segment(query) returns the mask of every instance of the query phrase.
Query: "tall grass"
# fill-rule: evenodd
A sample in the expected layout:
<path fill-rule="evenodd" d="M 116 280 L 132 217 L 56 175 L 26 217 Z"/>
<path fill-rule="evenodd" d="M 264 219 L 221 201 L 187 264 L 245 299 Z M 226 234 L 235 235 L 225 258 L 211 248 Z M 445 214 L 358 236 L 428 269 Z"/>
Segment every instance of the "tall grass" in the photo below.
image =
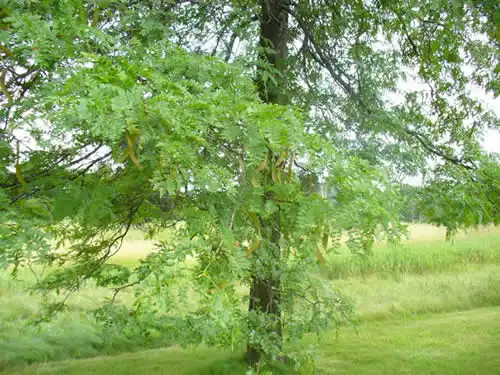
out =
<path fill-rule="evenodd" d="M 37 316 L 41 308 L 41 298 L 28 294 L 27 287 L 36 281 L 31 274 L 25 271 L 20 273 L 18 282 L 11 280 L 7 272 L 3 271 L 0 274 L 0 369 L 9 365 L 88 357 L 161 346 L 170 344 L 167 337 L 147 337 L 138 329 L 131 325 L 122 330 L 114 326 L 106 327 L 97 323 L 95 317 L 88 312 L 95 309 L 110 292 L 102 288 L 89 287 L 85 288 L 69 302 L 68 309 L 59 314 L 51 321 L 38 326 L 31 324 Z M 122 298 L 127 299 L 126 292 Z"/>
<path fill-rule="evenodd" d="M 328 263 L 321 270 L 322 274 L 328 279 L 340 279 L 378 274 L 417 274 L 436 273 L 463 269 L 471 264 L 500 264 L 500 232 L 496 231 L 487 236 L 474 236 L 463 239 L 458 239 L 452 242 L 438 241 L 407 243 L 395 246 L 376 247 L 371 255 L 363 256 L 351 254 L 346 248 L 340 249 L 337 254 L 330 255 Z"/>
<path fill-rule="evenodd" d="M 491 231 L 457 239 L 453 244 L 434 240 L 418 243 L 410 242 L 398 247 L 382 247 L 375 249 L 374 254 L 364 259 L 350 254 L 345 248 L 340 255 L 334 255 L 322 270 L 328 281 L 351 299 L 362 322 L 391 318 L 413 318 L 429 313 L 465 310 L 486 306 L 500 306 L 500 231 Z M 26 289 L 35 281 L 33 275 L 26 271 L 20 272 L 19 281 L 12 281 L 6 271 L 0 271 L 0 368 L 29 363 L 89 357 L 163 346 L 173 344 L 166 335 L 150 337 L 144 335 L 132 325 L 123 330 L 98 324 L 88 312 L 111 294 L 109 290 L 89 285 L 70 300 L 69 308 L 52 321 L 37 327 L 27 325 L 41 309 L 40 299 L 27 293 Z M 152 249 L 151 242 L 144 241 L 136 232 L 134 239 L 130 240 L 116 261 L 133 264 L 141 256 Z M 240 362 L 231 356 L 234 367 L 229 366 L 226 373 L 234 373 L 231 369 L 240 369 Z M 131 291 L 124 290 L 120 297 L 126 303 L 132 299 Z M 221 364 L 216 366 L 219 370 L 226 367 Z"/>
<path fill-rule="evenodd" d="M 415 275 L 394 275 L 388 278 L 374 275 L 363 278 L 355 278 L 333 281 L 334 285 L 351 299 L 355 307 L 355 311 L 361 321 L 397 318 L 412 319 L 423 314 L 462 311 L 480 307 L 500 306 L 500 265 L 476 267 L 471 266 L 461 272 L 448 272 L 439 274 Z"/>

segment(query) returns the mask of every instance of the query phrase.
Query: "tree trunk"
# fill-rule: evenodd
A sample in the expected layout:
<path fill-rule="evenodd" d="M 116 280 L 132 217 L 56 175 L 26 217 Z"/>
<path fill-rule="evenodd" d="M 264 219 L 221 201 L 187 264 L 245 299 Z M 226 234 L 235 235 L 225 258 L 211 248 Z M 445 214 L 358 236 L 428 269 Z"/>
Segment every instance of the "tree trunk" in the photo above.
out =
<path fill-rule="evenodd" d="M 267 253 L 263 256 L 270 263 L 265 265 L 268 272 L 264 275 L 253 274 L 250 291 L 249 311 L 266 314 L 270 321 L 269 332 L 276 335 L 276 344 L 281 347 L 282 339 L 282 330 L 280 304 L 281 283 L 277 272 L 271 272 L 281 262 L 281 253 L 279 244 L 280 236 L 280 215 L 279 211 L 269 220 L 262 223 L 264 237 L 263 248 L 255 252 L 256 257 L 264 251 Z M 286 0 L 261 0 L 260 37 L 259 45 L 261 49 L 259 53 L 260 59 L 279 71 L 284 73 L 286 68 L 285 61 L 287 50 L 286 30 L 288 21 L 288 15 L 285 9 Z M 258 68 L 257 83 L 261 99 L 268 103 L 284 104 L 286 100 L 284 93 L 284 74 L 274 77 L 274 82 L 270 80 L 264 81 L 262 72 L 263 68 Z M 247 364 L 254 365 L 260 362 L 262 352 L 261 348 L 248 343 L 246 358 Z M 274 155 L 270 161 L 274 162 Z"/>
<path fill-rule="evenodd" d="M 277 346 L 281 348 L 282 340 L 282 326 L 280 305 L 281 299 L 281 284 L 279 276 L 279 265 L 281 261 L 281 251 L 279 246 L 280 234 L 280 215 L 279 210 L 271 219 L 262 223 L 263 231 L 263 235 L 265 239 L 263 247 L 255 252 L 263 257 L 260 260 L 263 264 L 267 272 L 263 275 L 253 275 L 250 291 L 249 312 L 256 311 L 256 312 L 266 314 L 268 333 L 274 334 Z M 262 348 L 248 344 L 246 356 L 247 364 L 254 365 L 260 361 Z"/>
<path fill-rule="evenodd" d="M 260 21 L 259 59 L 275 69 L 281 73 L 279 76 L 273 76 L 274 80 L 264 80 L 261 72 L 267 68 L 258 66 L 258 73 L 257 82 L 261 99 L 265 102 L 279 104 L 286 104 L 286 96 L 284 93 L 286 84 L 285 77 L 287 50 L 287 37 L 286 33 L 288 24 L 288 13 L 286 12 L 287 0 L 261 0 L 262 11 Z"/>
<path fill-rule="evenodd" d="M 279 280 L 269 278 L 262 280 L 253 276 L 250 291 L 250 296 L 249 311 L 258 311 L 269 315 L 270 321 L 271 320 L 269 330 L 276 334 L 277 345 L 281 346 L 282 335 L 281 318 L 281 312 L 279 307 L 280 299 L 280 289 Z M 246 358 L 247 364 L 254 365 L 261 361 L 261 351 L 260 347 L 248 344 L 247 349 Z"/>

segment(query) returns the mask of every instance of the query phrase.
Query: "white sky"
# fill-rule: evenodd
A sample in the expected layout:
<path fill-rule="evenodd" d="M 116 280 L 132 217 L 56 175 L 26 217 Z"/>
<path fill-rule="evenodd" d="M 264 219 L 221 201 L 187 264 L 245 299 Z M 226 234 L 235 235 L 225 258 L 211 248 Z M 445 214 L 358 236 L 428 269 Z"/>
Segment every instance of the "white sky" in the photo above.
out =
<path fill-rule="evenodd" d="M 492 130 L 488 130 L 485 135 L 484 139 L 482 143 L 483 148 L 488 152 L 493 152 L 500 153 L 500 133 L 497 131 Z"/>
<path fill-rule="evenodd" d="M 500 129 L 492 130 L 494 129 L 489 129 L 485 132 L 482 144 L 483 148 L 488 152 L 493 152 L 500 153 Z M 490 94 L 486 94 L 478 89 L 476 88 L 471 89 L 473 96 L 474 96 L 486 105 L 500 118 L 500 97 L 495 98 Z"/>

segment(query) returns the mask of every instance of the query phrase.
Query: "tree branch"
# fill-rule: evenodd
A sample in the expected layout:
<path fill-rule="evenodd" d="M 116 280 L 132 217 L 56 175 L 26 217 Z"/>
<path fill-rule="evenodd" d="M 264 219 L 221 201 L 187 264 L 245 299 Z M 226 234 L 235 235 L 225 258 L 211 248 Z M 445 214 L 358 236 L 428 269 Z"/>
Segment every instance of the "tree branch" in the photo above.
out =
<path fill-rule="evenodd" d="M 424 149 L 433 154 L 440 157 L 445 160 L 454 164 L 462 167 L 469 170 L 475 170 L 476 168 L 468 164 L 462 159 L 447 155 L 430 141 L 423 135 L 415 131 L 405 128 L 404 131 L 408 134 L 412 136 L 421 144 Z"/>
<path fill-rule="evenodd" d="M 75 280 L 68 290 L 63 299 L 51 313 L 54 315 L 62 310 L 66 304 L 66 302 L 73 293 L 78 290 L 81 284 L 93 276 L 98 269 L 121 249 L 125 237 L 128 233 L 131 227 L 135 215 L 142 204 L 143 200 L 141 200 L 138 205 L 131 209 L 126 224 L 125 230 L 121 234 L 117 234 L 110 242 L 107 247 L 106 252 L 98 259 L 90 270 L 80 277 Z M 112 249 L 116 246 L 115 250 Z"/>
<path fill-rule="evenodd" d="M 313 59 L 321 66 L 327 70 L 336 83 L 340 85 L 346 94 L 357 103 L 360 108 L 368 115 L 373 115 L 374 111 L 356 92 L 352 86 L 342 77 L 342 73 L 338 73 L 339 68 L 333 65 L 331 61 L 335 63 L 335 59 L 326 56 L 318 42 L 315 38 L 313 33 L 304 20 L 299 16 L 289 7 L 284 8 L 295 20 L 304 34 L 314 49 L 308 48 L 306 50 Z M 403 131 L 409 135 L 413 136 L 426 151 L 456 165 L 460 166 L 469 170 L 476 169 L 462 159 L 447 155 L 423 135 L 404 127 Z M 410 37 L 404 22 L 400 19 L 400 21 L 403 25 L 403 30 L 417 56 L 420 56 L 417 46 Z M 396 13 L 399 18 L 401 17 Z"/>
<path fill-rule="evenodd" d="M 346 74 L 344 73 L 338 73 L 339 68 L 333 65 L 331 61 L 336 62 L 336 59 L 332 58 L 331 56 L 327 57 L 317 41 L 313 33 L 307 25 L 305 21 L 300 18 L 290 7 L 286 7 L 285 9 L 295 20 L 304 34 L 306 39 L 310 42 L 314 49 L 309 48 L 305 48 L 305 51 L 309 53 L 312 58 L 321 66 L 325 68 L 330 74 L 336 83 L 340 85 L 343 90 L 354 99 L 356 95 L 354 90 L 344 79 L 341 74 Z"/>
<path fill-rule="evenodd" d="M 135 281 L 119 287 L 113 288 L 111 289 L 114 291 L 110 302 L 112 304 L 114 303 L 118 293 L 127 288 L 137 285 L 144 280 L 142 278 Z"/>

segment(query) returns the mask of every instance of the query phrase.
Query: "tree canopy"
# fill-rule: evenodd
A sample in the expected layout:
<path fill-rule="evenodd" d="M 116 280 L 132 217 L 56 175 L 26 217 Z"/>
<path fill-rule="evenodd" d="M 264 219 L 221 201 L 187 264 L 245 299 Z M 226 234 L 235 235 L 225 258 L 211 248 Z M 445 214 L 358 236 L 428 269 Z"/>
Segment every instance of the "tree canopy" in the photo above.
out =
<path fill-rule="evenodd" d="M 66 297 L 90 280 L 113 289 L 111 305 L 101 307 L 98 314 L 117 314 L 115 295 L 125 287 L 137 287 L 133 318 L 171 333 L 182 343 L 205 343 L 232 347 L 248 342 L 248 362 L 287 356 L 299 360 L 294 346 L 305 332 L 318 332 L 349 319 L 350 306 L 333 286 L 318 277 L 317 269 L 345 231 L 351 236 L 347 244 L 357 253 L 368 255 L 379 226 L 395 241 L 405 232 L 400 220 L 401 199 L 393 172 L 425 175 L 429 218 L 452 229 L 498 221 L 499 185 L 499 158 L 481 151 L 480 138 L 486 128 L 499 129 L 498 118 L 472 94 L 475 87 L 496 97 L 499 92 L 499 9 L 496 1 L 354 0 L 333 1 L 237 0 L 228 1 L 110 0 L 0 1 L 1 110 L 0 157 L 0 265 L 24 266 L 33 262 L 51 267 L 51 272 L 34 287 L 41 292 L 64 291 L 49 307 L 49 313 L 63 308 Z M 132 225 L 145 223 L 152 234 L 176 226 L 170 239 L 164 241 L 133 270 L 109 263 Z M 312 185 L 318 178 L 326 185 L 327 197 L 317 193 Z M 250 294 L 242 297 L 241 286 L 250 286 Z"/>

